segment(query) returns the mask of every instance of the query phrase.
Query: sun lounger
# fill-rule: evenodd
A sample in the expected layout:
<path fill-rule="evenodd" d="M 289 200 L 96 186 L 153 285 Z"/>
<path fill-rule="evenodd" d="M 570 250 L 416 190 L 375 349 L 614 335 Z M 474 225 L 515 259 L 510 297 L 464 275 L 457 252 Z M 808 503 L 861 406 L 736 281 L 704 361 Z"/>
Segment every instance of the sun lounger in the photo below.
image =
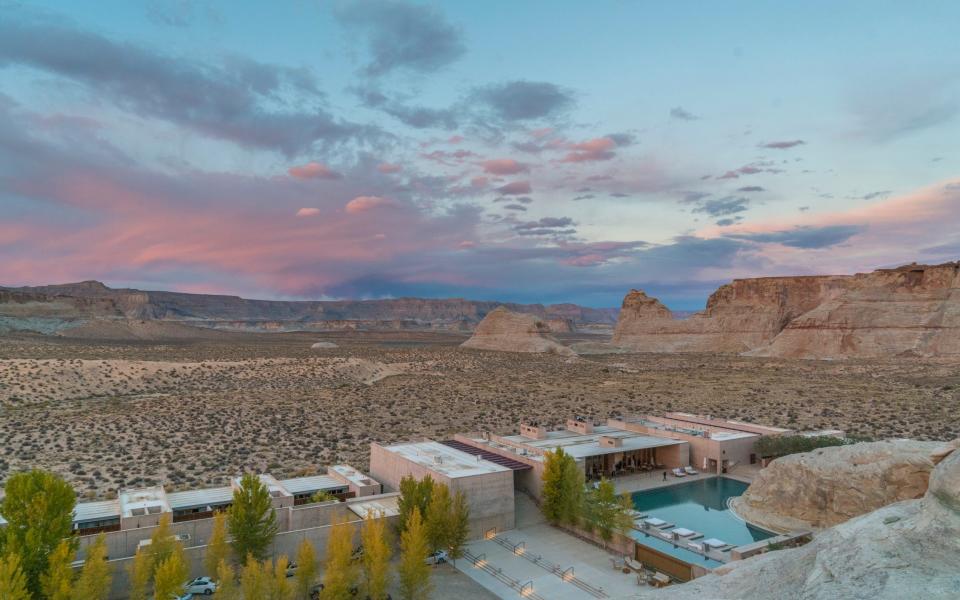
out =
<path fill-rule="evenodd" d="M 637 572 L 642 571 L 643 567 L 642 563 L 630 557 L 625 557 L 625 563 L 628 567 Z"/>
<path fill-rule="evenodd" d="M 691 536 L 695 534 L 695 532 L 691 530 L 684 528 L 680 527 L 672 530 L 671 532 L 681 537 L 687 537 Z"/>
<path fill-rule="evenodd" d="M 695 551 L 700 553 L 704 552 L 704 546 L 701 544 L 692 542 L 688 542 L 687 547 Z"/>
<path fill-rule="evenodd" d="M 725 541 L 719 540 L 715 538 L 710 538 L 701 542 L 706 546 L 707 546 L 713 549 L 720 549 L 729 546 Z"/>
<path fill-rule="evenodd" d="M 684 477 L 686 476 L 686 472 L 679 468 L 675 468 L 671 471 L 675 477 Z"/>
<path fill-rule="evenodd" d="M 697 475 L 700 473 L 699 472 L 690 466 L 687 466 L 683 468 L 685 472 L 690 475 Z"/>
<path fill-rule="evenodd" d="M 657 528 L 665 526 L 667 522 L 661 519 L 653 517 L 649 517 L 651 518 L 647 518 L 642 521 L 652 527 L 657 527 Z"/>

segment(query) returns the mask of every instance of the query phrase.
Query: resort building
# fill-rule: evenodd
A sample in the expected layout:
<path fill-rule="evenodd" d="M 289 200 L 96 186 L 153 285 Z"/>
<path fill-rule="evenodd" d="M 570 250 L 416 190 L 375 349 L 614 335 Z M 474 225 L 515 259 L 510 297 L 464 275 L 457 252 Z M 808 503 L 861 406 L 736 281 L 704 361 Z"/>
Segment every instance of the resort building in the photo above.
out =
<path fill-rule="evenodd" d="M 501 531 L 513 528 L 515 524 L 514 481 L 514 470 L 529 470 L 529 466 L 523 463 L 489 460 L 478 454 L 470 454 L 446 443 L 425 440 L 416 442 L 385 446 L 375 443 L 371 443 L 370 460 L 370 473 L 390 491 L 398 491 L 401 479 L 409 475 L 419 480 L 429 475 L 435 482 L 446 485 L 452 493 L 463 492 L 470 507 L 470 538 L 477 538 L 492 530 Z"/>

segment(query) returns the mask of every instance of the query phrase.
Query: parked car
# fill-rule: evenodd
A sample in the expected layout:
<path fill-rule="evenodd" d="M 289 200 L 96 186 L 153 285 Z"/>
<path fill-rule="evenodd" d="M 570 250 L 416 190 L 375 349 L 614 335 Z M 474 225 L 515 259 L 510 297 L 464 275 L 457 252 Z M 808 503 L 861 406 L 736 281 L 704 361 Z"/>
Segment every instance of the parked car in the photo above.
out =
<path fill-rule="evenodd" d="M 442 550 L 439 550 L 427 556 L 426 561 L 425 559 L 426 564 L 435 565 L 440 564 L 446 562 L 448 555 L 446 551 Z"/>
<path fill-rule="evenodd" d="M 192 593 L 186 592 L 188 593 L 186 593 L 182 595 L 175 595 L 171 596 L 171 600 L 192 600 L 194 596 Z"/>
<path fill-rule="evenodd" d="M 321 594 L 324 588 L 324 584 L 320 583 L 313 586 L 310 590 L 310 600 L 320 600 Z"/>
<path fill-rule="evenodd" d="M 188 593 L 193 594 L 211 595 L 216 592 L 217 586 L 211 577 L 202 576 L 204 577 L 199 577 L 185 584 L 185 588 Z"/>
<path fill-rule="evenodd" d="M 286 569 L 285 576 L 288 578 L 294 577 L 299 566 L 294 562 L 289 562 Z"/>

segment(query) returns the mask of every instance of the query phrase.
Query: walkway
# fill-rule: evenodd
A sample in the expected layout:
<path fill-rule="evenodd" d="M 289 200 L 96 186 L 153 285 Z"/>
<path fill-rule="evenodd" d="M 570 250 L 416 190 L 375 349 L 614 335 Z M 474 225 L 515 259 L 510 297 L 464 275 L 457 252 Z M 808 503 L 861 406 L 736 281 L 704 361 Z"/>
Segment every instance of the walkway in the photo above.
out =
<path fill-rule="evenodd" d="M 643 491 L 682 484 L 687 482 L 716 477 L 716 474 L 711 472 L 706 473 L 701 472 L 697 475 L 688 475 L 684 477 L 675 477 L 672 473 L 668 473 L 666 481 L 663 480 L 662 471 L 656 471 L 649 473 L 643 473 L 618 477 L 613 479 L 617 493 L 631 493 L 639 491 Z"/>

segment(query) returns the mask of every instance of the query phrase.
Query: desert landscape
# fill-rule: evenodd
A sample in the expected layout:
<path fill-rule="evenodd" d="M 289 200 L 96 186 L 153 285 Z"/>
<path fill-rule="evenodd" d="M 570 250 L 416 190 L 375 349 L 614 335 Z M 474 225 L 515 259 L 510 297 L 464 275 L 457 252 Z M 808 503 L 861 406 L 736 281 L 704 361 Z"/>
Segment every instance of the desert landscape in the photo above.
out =
<path fill-rule="evenodd" d="M 97 341 L 30 335 L 0 337 L 0 437 L 3 441 L 0 478 L 22 469 L 41 466 L 65 475 L 82 495 L 105 498 L 126 487 L 164 483 L 172 489 L 217 485 L 243 470 L 267 471 L 281 477 L 308 472 L 317 465 L 347 462 L 365 469 L 370 440 L 386 443 L 422 437 L 443 438 L 459 431 L 513 431 L 522 417 L 558 423 L 573 413 L 602 419 L 610 415 L 683 410 L 805 429 L 839 428 L 862 438 L 907 437 L 918 440 L 945 440 L 960 436 L 960 371 L 954 361 L 907 358 L 830 361 L 803 361 L 715 354 L 593 354 L 581 357 L 541 353 L 494 352 L 458 348 L 467 336 L 445 332 L 336 332 L 332 333 L 224 334 L 222 339 L 169 342 L 133 341 Z M 601 337 L 595 335 L 559 334 L 559 339 L 568 346 Z M 335 348 L 312 349 L 319 340 L 337 344 Z"/>

